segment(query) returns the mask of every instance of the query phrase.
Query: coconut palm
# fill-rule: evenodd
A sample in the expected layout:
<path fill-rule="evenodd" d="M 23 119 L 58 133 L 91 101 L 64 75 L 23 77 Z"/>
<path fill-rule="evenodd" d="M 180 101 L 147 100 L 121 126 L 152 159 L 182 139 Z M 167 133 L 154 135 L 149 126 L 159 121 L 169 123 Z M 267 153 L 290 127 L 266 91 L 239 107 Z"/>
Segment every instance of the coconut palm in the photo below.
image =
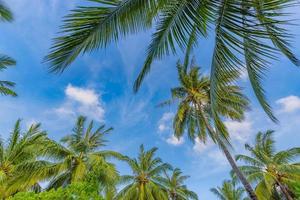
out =
<path fill-rule="evenodd" d="M 160 181 L 159 181 L 165 188 L 165 189 L 167 192 L 170 200 L 198 200 L 198 198 L 197 194 L 192 191 L 190 191 L 184 183 L 189 177 L 190 176 L 186 176 L 182 175 L 182 173 L 180 169 L 176 168 L 170 172 L 173 172 L 170 174 L 165 171 L 164 172 L 164 176 L 160 178 Z"/>
<path fill-rule="evenodd" d="M 294 184 L 300 181 L 300 164 L 292 162 L 296 159 L 300 157 L 300 148 L 293 148 L 286 150 L 276 152 L 275 147 L 275 142 L 272 137 L 273 133 L 274 132 L 269 130 L 265 132 L 259 132 L 256 137 L 255 143 L 254 147 L 248 144 L 245 145 L 245 149 L 250 152 L 250 156 L 246 155 L 237 155 L 236 160 L 244 161 L 245 165 L 239 168 L 247 175 L 249 181 L 257 184 L 256 188 L 256 192 L 257 196 L 261 199 L 267 199 L 279 190 L 281 194 L 285 196 L 286 199 L 290 200 L 294 199 L 293 196 L 292 191 L 289 187 Z"/>
<path fill-rule="evenodd" d="M 213 188 L 210 191 L 216 195 L 218 199 L 223 200 L 248 200 L 248 198 L 244 198 L 244 194 L 245 192 L 244 188 L 240 187 L 237 186 L 236 181 L 230 180 L 228 180 L 224 181 L 221 187 Z"/>
<path fill-rule="evenodd" d="M 145 152 L 144 146 L 141 144 L 139 154 L 137 159 L 132 159 L 128 157 L 124 158 L 124 161 L 126 161 L 130 167 L 132 171 L 132 175 L 125 175 L 121 177 L 121 183 L 126 184 L 124 188 L 116 195 L 115 199 L 126 200 L 143 200 L 154 199 L 167 200 L 168 198 L 167 194 L 163 186 L 159 183 L 160 177 L 164 170 L 172 169 L 169 164 L 163 163 L 161 159 L 154 156 L 158 148 L 153 148 Z"/>
<path fill-rule="evenodd" d="M 31 163 L 32 165 L 37 164 L 37 158 L 42 145 L 46 139 L 46 133 L 40 129 L 41 124 L 35 124 L 31 125 L 29 129 L 25 132 L 21 132 L 20 125 L 20 119 L 15 124 L 14 128 L 9 137 L 6 144 L 3 140 L 0 140 L 0 199 L 8 196 L 16 192 L 33 188 L 38 186 L 36 181 L 31 181 L 15 182 L 16 177 L 24 176 L 24 178 L 35 171 L 27 170 L 25 166 Z"/>
<path fill-rule="evenodd" d="M 119 153 L 113 151 L 101 150 L 99 149 L 104 146 L 106 141 L 104 138 L 107 134 L 111 132 L 112 128 L 105 128 L 105 125 L 100 126 L 94 130 L 94 123 L 92 120 L 86 128 L 86 117 L 80 116 L 77 121 L 72 133 L 62 138 L 61 141 L 64 145 L 61 144 L 54 141 L 48 141 L 48 145 L 44 147 L 43 155 L 52 161 L 52 166 L 47 170 L 57 174 L 50 181 L 48 188 L 56 188 L 70 184 L 70 183 L 82 181 L 89 177 L 90 174 L 96 175 L 99 181 L 103 186 L 107 192 L 112 190 L 115 182 L 118 178 L 118 173 L 114 165 L 106 160 L 110 157 L 122 157 Z"/>
<path fill-rule="evenodd" d="M 111 1 L 105 0 L 92 0 L 96 5 L 80 6 L 64 18 L 64 24 L 61 29 L 61 35 L 55 39 L 49 54 L 45 58 L 51 65 L 50 69 L 55 72 L 62 72 L 81 54 L 87 53 L 100 48 L 104 48 L 112 42 L 116 42 L 121 38 L 140 31 L 154 28 L 151 41 L 148 47 L 145 61 L 135 84 L 135 90 L 137 90 L 145 76 L 150 70 L 153 60 L 162 58 L 166 55 L 175 53 L 180 49 L 184 51 L 194 46 L 199 38 L 203 38 L 212 33 L 215 39 L 211 65 L 211 89 L 210 96 L 214 108 L 220 95 L 218 88 L 223 84 L 221 80 L 225 78 L 232 81 L 240 75 L 242 70 L 246 70 L 255 93 L 261 105 L 272 120 L 276 121 L 269 105 L 266 100 L 264 91 L 261 83 L 266 69 L 270 66 L 270 61 L 275 60 L 278 52 L 282 53 L 290 59 L 293 64 L 300 66 L 300 61 L 292 52 L 290 48 L 290 40 L 292 36 L 285 25 L 290 25 L 288 15 L 290 7 L 298 6 L 297 0 L 278 0 L 274 1 L 248 0 L 187 0 L 115 0 Z M 230 71 L 233 76 L 229 78 L 225 76 Z"/>
<path fill-rule="evenodd" d="M 256 199 L 255 194 L 251 186 L 238 168 L 228 149 L 229 141 L 229 135 L 226 128 L 220 119 L 228 118 L 234 120 L 242 120 L 244 117 L 244 111 L 248 106 L 248 101 L 246 97 L 241 94 L 241 89 L 238 87 L 229 83 L 219 88 L 221 96 L 219 97 L 219 101 L 216 107 L 216 112 L 214 116 L 212 113 L 210 94 L 211 87 L 209 78 L 200 74 L 199 69 L 192 60 L 188 70 L 188 65 L 177 64 L 179 80 L 180 86 L 175 88 L 171 89 L 172 99 L 161 104 L 163 105 L 172 103 L 178 101 L 178 106 L 173 123 L 174 133 L 176 137 L 181 138 L 186 132 L 189 138 L 194 142 L 196 138 L 205 143 L 209 137 L 221 148 L 233 169 L 237 174 L 251 198 Z"/>
<path fill-rule="evenodd" d="M 16 93 L 12 90 L 15 85 L 15 83 L 8 81 L 0 81 L 0 94 L 5 95 L 16 96 Z M 13 20 L 13 16 L 9 8 L 7 8 L 0 0 L 0 21 L 5 21 L 9 22 Z M 0 71 L 7 69 L 7 68 L 16 64 L 16 61 L 13 59 L 5 55 L 1 54 L 0 55 Z"/>

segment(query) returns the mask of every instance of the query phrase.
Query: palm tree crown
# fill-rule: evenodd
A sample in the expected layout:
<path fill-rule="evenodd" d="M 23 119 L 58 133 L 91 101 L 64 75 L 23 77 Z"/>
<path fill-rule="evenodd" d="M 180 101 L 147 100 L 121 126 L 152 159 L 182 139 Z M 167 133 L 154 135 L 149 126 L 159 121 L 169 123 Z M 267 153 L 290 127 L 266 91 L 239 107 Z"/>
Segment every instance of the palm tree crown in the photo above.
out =
<path fill-rule="evenodd" d="M 170 200 L 190 200 L 188 199 L 194 200 L 198 200 L 198 198 L 197 194 L 192 191 L 188 190 L 187 186 L 183 184 L 185 183 L 184 182 L 190 177 L 182 175 L 182 173 L 180 169 L 176 168 L 170 172 L 172 172 L 173 173 L 169 174 L 165 171 L 164 173 L 164 177 L 162 177 L 160 178 L 160 182 L 165 188 L 165 189 L 167 192 Z"/>
<path fill-rule="evenodd" d="M 56 188 L 73 182 L 82 181 L 87 178 L 88 174 L 94 172 L 98 177 L 103 185 L 109 188 L 118 178 L 118 173 L 113 164 L 107 161 L 107 157 L 122 157 L 119 153 L 111 151 L 99 150 L 100 147 L 103 147 L 106 141 L 102 138 L 112 130 L 112 128 L 106 129 L 104 125 L 100 126 L 95 130 L 93 130 L 94 124 L 92 120 L 87 127 L 85 127 L 86 117 L 80 116 L 77 120 L 76 125 L 73 130 L 73 133 L 62 138 L 62 142 L 65 146 L 50 140 L 43 153 L 46 157 L 47 155 L 50 160 L 54 160 L 51 168 L 56 175 L 49 184 L 49 188 Z"/>
<path fill-rule="evenodd" d="M 213 188 L 210 191 L 216 195 L 218 199 L 223 200 L 250 200 L 247 198 L 243 198 L 245 190 L 241 187 L 237 187 L 236 182 L 236 181 L 231 180 L 228 180 L 224 181 L 221 187 Z"/>
<path fill-rule="evenodd" d="M 189 137 L 193 142 L 197 137 L 204 142 L 206 142 L 207 136 L 211 137 L 215 142 L 217 135 L 213 133 L 218 130 L 224 140 L 228 140 L 229 136 L 225 127 L 220 118 L 227 118 L 235 120 L 242 120 L 244 117 L 244 112 L 248 107 L 248 99 L 242 95 L 241 90 L 239 87 L 229 84 L 221 88 L 222 92 L 222 96 L 220 96 L 220 101 L 217 106 L 217 114 L 215 119 L 212 115 L 210 93 L 210 84 L 209 77 L 203 76 L 200 72 L 200 68 L 196 66 L 194 62 L 191 62 L 190 69 L 179 63 L 177 65 L 180 86 L 172 89 L 171 90 L 172 99 L 161 104 L 168 104 L 178 100 L 178 106 L 173 125 L 176 137 L 182 137 L 186 130 Z M 211 127 L 215 125 L 217 129 Z"/>
<path fill-rule="evenodd" d="M 118 194 L 115 199 L 128 200 L 141 200 L 154 199 L 167 200 L 167 194 L 162 186 L 159 182 L 159 178 L 163 171 L 171 168 L 169 164 L 163 163 L 161 159 L 157 157 L 154 157 L 157 150 L 157 148 L 153 148 L 147 151 L 145 151 L 144 147 L 145 146 L 141 145 L 139 154 L 137 159 L 133 159 L 126 157 L 124 159 L 130 167 L 132 171 L 132 175 L 126 175 L 121 177 L 121 183 L 128 183 Z"/>
<path fill-rule="evenodd" d="M 26 166 L 30 163 L 32 164 L 37 162 L 39 154 L 38 153 L 41 149 L 41 147 L 46 139 L 46 132 L 40 130 L 40 124 L 33 124 L 26 132 L 22 133 L 20 127 L 20 119 L 15 123 L 15 127 L 11 133 L 6 145 L 1 139 L 0 142 L 0 199 L 14 193 L 17 191 L 21 191 L 30 188 L 38 182 L 26 180 L 22 181 L 17 181 L 17 177 L 24 176 L 29 176 L 33 171 L 27 170 Z"/>
<path fill-rule="evenodd" d="M 193 60 L 190 65 L 190 70 L 189 67 L 187 58 L 184 65 L 177 64 L 180 86 L 172 89 L 171 91 L 172 99 L 162 104 L 171 103 L 174 101 L 179 101 L 177 111 L 174 118 L 173 126 L 175 134 L 178 138 L 182 137 L 184 133 L 188 133 L 189 138 L 194 142 L 196 138 L 205 143 L 208 135 L 220 147 L 234 170 L 243 184 L 249 195 L 253 200 L 257 199 L 255 194 L 251 186 L 238 168 L 227 147 L 230 143 L 229 139 L 229 135 L 226 128 L 221 119 L 228 118 L 235 120 L 242 120 L 244 117 L 244 112 L 248 106 L 248 99 L 242 95 L 240 88 L 224 80 L 223 86 L 218 88 L 220 96 L 213 113 L 212 108 L 212 102 L 210 97 L 211 85 L 208 77 L 202 76 L 199 72 L 199 67 L 195 66 Z"/>
<path fill-rule="evenodd" d="M 288 200 L 293 199 L 292 192 L 289 188 L 292 185 L 300 181 L 300 163 L 293 163 L 293 159 L 294 160 L 300 156 L 300 148 L 292 148 L 287 150 L 276 152 L 275 149 L 275 143 L 272 137 L 273 131 L 268 131 L 264 132 L 259 132 L 256 137 L 255 146 L 252 146 L 248 144 L 245 145 L 246 150 L 250 152 L 251 156 L 245 155 L 237 155 L 235 159 L 243 161 L 246 165 L 239 167 L 247 176 L 249 181 L 257 183 L 256 192 L 258 196 L 262 199 L 267 199 L 279 190 L 281 194 L 285 195 Z"/>

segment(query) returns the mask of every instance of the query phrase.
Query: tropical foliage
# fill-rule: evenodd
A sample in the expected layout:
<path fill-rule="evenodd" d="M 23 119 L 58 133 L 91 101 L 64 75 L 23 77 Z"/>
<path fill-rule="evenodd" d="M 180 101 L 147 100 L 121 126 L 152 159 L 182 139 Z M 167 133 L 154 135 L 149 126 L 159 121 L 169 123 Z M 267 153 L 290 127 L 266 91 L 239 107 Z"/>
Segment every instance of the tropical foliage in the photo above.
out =
<path fill-rule="evenodd" d="M 225 180 L 222 185 L 221 187 L 213 188 L 211 190 L 212 193 L 215 194 L 218 199 L 223 200 L 249 200 L 248 198 L 244 198 L 244 194 L 245 192 L 244 188 L 240 187 L 237 186 L 236 181 L 230 180 Z"/>
<path fill-rule="evenodd" d="M 58 190 L 53 189 L 49 191 L 45 191 L 40 193 L 28 192 L 21 192 L 16 194 L 15 196 L 8 198 L 8 200 L 61 200 L 105 200 L 99 194 L 97 188 L 95 185 L 85 182 L 81 182 L 77 183 L 73 183 L 64 188 L 61 187 L 57 189 Z"/>
<path fill-rule="evenodd" d="M 212 102 L 210 96 L 211 87 L 209 77 L 200 74 L 200 68 L 196 66 L 193 60 L 189 66 L 187 58 L 183 66 L 178 62 L 177 66 L 180 86 L 172 89 L 171 90 L 172 99 L 162 103 L 162 105 L 171 103 L 175 101 L 179 101 L 177 111 L 174 118 L 173 125 L 174 133 L 177 138 L 182 137 L 184 133 L 187 133 L 189 138 L 194 142 L 197 139 L 205 143 L 208 137 L 217 144 L 221 148 L 232 167 L 245 187 L 250 196 L 254 199 L 256 198 L 252 188 L 238 168 L 227 147 L 229 144 L 229 134 L 221 119 L 226 118 L 234 120 L 242 120 L 244 117 L 244 112 L 248 107 L 248 99 L 241 93 L 241 89 L 238 87 L 229 83 L 223 84 L 222 88 L 219 88 L 220 92 L 220 100 L 215 109 L 215 114 L 212 113 Z"/>
<path fill-rule="evenodd" d="M 0 81 L 0 94 L 5 95 L 15 96 L 17 95 L 13 90 L 13 88 L 15 85 L 16 84 L 10 81 Z M 13 17 L 12 13 L 8 7 L 6 7 L 0 0 L 0 21 L 9 22 L 13 21 Z M 16 61 L 8 56 L 4 55 L 5 54 L 0 54 L 0 71 L 7 69 L 7 68 L 16 64 Z"/>
<path fill-rule="evenodd" d="M 74 182 L 79 182 L 85 180 L 89 174 L 96 175 L 103 185 L 107 192 L 113 192 L 114 188 L 112 187 L 119 177 L 118 172 L 113 164 L 107 161 L 107 158 L 112 157 L 121 157 L 120 153 L 99 149 L 105 145 L 104 137 L 111 132 L 112 128 L 107 128 L 103 125 L 95 129 L 94 128 L 94 123 L 92 120 L 87 126 L 85 117 L 81 116 L 78 118 L 72 134 L 66 136 L 61 139 L 63 145 L 52 140 L 49 140 L 47 145 L 43 152 L 43 155 L 50 160 L 54 160 L 54 161 L 50 169 L 57 174 L 51 180 L 48 187 L 49 189 L 56 188 L 67 185 Z"/>
<path fill-rule="evenodd" d="M 184 183 L 189 177 L 190 176 L 186 176 L 182 175 L 182 173 L 180 169 L 176 168 L 175 169 L 171 171 L 171 173 L 164 171 L 164 176 L 160 178 L 159 177 L 159 181 L 163 186 L 167 192 L 169 200 L 187 200 L 189 199 L 194 200 L 198 200 L 198 198 L 197 194 L 192 191 L 190 191 Z"/>
<path fill-rule="evenodd" d="M 210 81 L 211 88 L 210 96 L 214 110 L 221 92 L 219 88 L 224 85 L 222 81 L 231 82 L 238 78 L 243 70 L 247 71 L 256 96 L 263 108 L 272 120 L 277 121 L 266 99 L 264 90 L 261 83 L 265 70 L 270 66 L 270 61 L 275 60 L 278 52 L 283 53 L 293 63 L 299 67 L 300 60 L 292 53 L 290 40 L 292 36 L 287 30 L 285 25 L 290 25 L 288 16 L 289 8 L 297 4 L 297 0 L 274 0 L 270 1 L 252 0 L 221 0 L 203 1 L 195 0 L 185 1 L 177 0 L 173 1 L 167 0 L 116 0 L 112 1 L 102 0 L 93 0 L 95 5 L 78 7 L 65 17 L 60 36 L 56 38 L 46 59 L 51 65 L 50 69 L 55 72 L 61 72 L 73 62 L 78 55 L 101 48 L 105 48 L 109 43 L 117 41 L 121 38 L 140 31 L 154 28 L 151 41 L 148 47 L 146 57 L 140 73 L 135 83 L 135 91 L 139 88 L 142 81 L 149 71 L 154 60 L 176 52 L 180 49 L 184 51 L 193 47 L 200 38 L 205 38 L 211 33 L 215 39 L 214 49 L 212 53 Z"/>
<path fill-rule="evenodd" d="M 126 184 L 124 188 L 118 193 L 115 199 L 128 200 L 135 200 L 158 199 L 162 199 L 160 200 L 168 199 L 167 194 L 164 189 L 159 182 L 160 176 L 164 170 L 172 169 L 170 165 L 166 163 L 163 163 L 161 159 L 154 156 L 158 148 L 153 148 L 145 152 L 144 146 L 141 144 L 139 154 L 137 159 L 132 159 L 128 157 L 124 158 L 124 161 L 126 161 L 130 167 L 132 171 L 132 175 L 125 175 L 121 177 L 121 183 Z"/>
<path fill-rule="evenodd" d="M 297 0 L 130 0 L 89 0 L 96 5 L 81 6 L 73 10 L 64 19 L 60 34 L 54 41 L 49 53 L 45 58 L 53 72 L 62 72 L 80 55 L 106 46 L 112 42 L 117 42 L 120 38 L 145 30 L 154 30 L 144 63 L 134 85 L 134 91 L 138 90 L 146 75 L 150 70 L 154 60 L 161 59 L 167 55 L 177 53 L 179 49 L 186 53 L 183 64 L 177 63 L 179 86 L 171 89 L 171 99 L 160 105 L 176 104 L 177 108 L 173 123 L 174 134 L 177 139 L 188 137 L 192 142 L 199 141 L 205 143 L 209 140 L 213 141 L 223 152 L 232 168 L 233 180 L 225 180 L 221 187 L 211 189 L 218 199 L 225 200 L 287 200 L 300 199 L 300 146 L 276 152 L 273 131 L 258 132 L 254 145 L 245 144 L 245 148 L 251 155 L 236 155 L 236 161 L 242 161 L 242 165 L 238 166 L 231 154 L 232 147 L 229 132 L 223 120 L 242 121 L 249 106 L 249 100 L 243 95 L 242 90 L 236 83 L 242 72 L 246 72 L 259 103 L 272 121 L 277 121 L 267 100 L 262 82 L 267 69 L 277 57 L 277 53 L 283 53 L 295 66 L 300 66 L 300 61 L 291 50 L 291 36 L 286 25 L 291 25 L 289 15 L 290 8 L 297 4 Z M 104 125 L 96 126 L 94 121 L 87 122 L 87 117 L 79 116 L 71 133 L 64 136 L 58 141 L 50 139 L 39 123 L 30 125 L 26 131 L 21 130 L 21 120 L 17 121 L 7 139 L 0 139 L 0 199 L 21 200 L 53 199 L 120 200 L 198 200 L 197 194 L 189 189 L 185 183 L 189 176 L 184 175 L 179 168 L 174 168 L 156 155 L 158 148 L 146 150 L 141 144 L 137 158 L 131 158 L 114 151 L 103 149 L 107 142 L 104 138 L 113 130 Z M 205 39 L 213 35 L 214 43 L 209 76 L 203 75 L 200 69 L 189 56 L 200 39 Z M 8 81 L 0 81 L 0 95 L 18 96 L 14 91 L 15 83 Z M 13 22 L 13 15 L 9 8 L 0 0 L 0 22 Z M 0 54 L 0 72 L 15 65 L 16 61 L 8 56 Z M 121 176 L 115 164 L 116 159 L 127 164 L 133 173 Z M 242 183 L 243 188 L 237 184 Z"/>
<path fill-rule="evenodd" d="M 292 185 L 300 182 L 300 163 L 292 162 L 296 159 L 300 157 L 300 148 L 293 148 L 277 152 L 275 148 L 275 142 L 273 139 L 273 131 L 269 131 L 263 132 L 259 132 L 256 137 L 255 143 L 254 147 L 248 144 L 245 145 L 245 149 L 250 152 L 250 156 L 246 155 L 237 155 L 236 159 L 244 162 L 246 164 L 239 168 L 247 175 L 248 180 L 252 182 L 257 183 L 256 189 L 256 193 L 259 199 L 270 199 L 273 195 L 280 196 L 284 195 L 287 200 L 294 199 L 294 194 L 292 190 Z"/>
<path fill-rule="evenodd" d="M 23 176 L 30 176 L 34 169 L 28 170 L 27 165 L 38 165 L 38 161 L 37 158 L 46 138 L 46 132 L 41 130 L 40 124 L 35 124 L 31 125 L 28 131 L 22 132 L 20 126 L 20 119 L 15 124 L 14 128 L 9 137 L 6 143 L 0 139 L 0 197 L 1 199 L 5 197 L 15 193 L 15 192 L 30 189 L 38 188 L 38 183 L 33 180 L 19 181 L 15 178 Z"/>

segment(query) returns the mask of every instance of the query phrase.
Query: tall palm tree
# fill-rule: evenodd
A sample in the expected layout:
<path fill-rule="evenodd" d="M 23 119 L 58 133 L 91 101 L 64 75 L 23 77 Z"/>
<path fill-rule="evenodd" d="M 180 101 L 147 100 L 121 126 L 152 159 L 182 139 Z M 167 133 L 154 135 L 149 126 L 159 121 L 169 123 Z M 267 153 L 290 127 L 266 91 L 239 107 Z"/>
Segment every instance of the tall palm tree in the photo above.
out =
<path fill-rule="evenodd" d="M 221 187 L 213 188 L 211 190 L 212 193 L 216 195 L 218 199 L 223 200 L 248 200 L 248 198 L 244 198 L 244 192 L 245 192 L 244 188 L 240 187 L 237 187 L 236 182 L 236 181 L 231 180 L 228 180 L 224 181 Z"/>
<path fill-rule="evenodd" d="M 295 198 L 293 198 L 292 190 L 289 188 L 291 185 L 300 181 L 300 163 L 293 163 L 294 160 L 300 157 L 300 148 L 293 148 L 286 150 L 276 152 L 275 147 L 275 142 L 272 137 L 273 131 L 269 130 L 265 132 L 259 132 L 256 137 L 255 143 L 254 147 L 248 144 L 245 145 L 245 149 L 249 151 L 251 156 L 245 155 L 237 155 L 236 160 L 244 161 L 245 165 L 239 168 L 247 175 L 249 181 L 252 182 L 257 183 L 256 189 L 256 193 L 259 198 L 263 199 L 267 199 L 279 189 L 282 194 L 284 195 L 287 200 L 291 200 Z"/>
<path fill-rule="evenodd" d="M 78 118 L 72 134 L 66 136 L 61 139 L 62 145 L 54 141 L 48 141 L 48 145 L 44 147 L 43 155 L 52 161 L 52 166 L 47 170 L 52 170 L 52 172 L 57 174 L 51 180 L 48 187 L 49 189 L 67 185 L 67 184 L 84 180 L 92 173 L 97 176 L 98 180 L 105 188 L 107 193 L 113 189 L 114 185 L 118 178 L 118 172 L 113 164 L 107 161 L 107 158 L 112 157 L 122 157 L 119 153 L 112 151 L 104 150 L 100 150 L 105 144 L 104 136 L 111 132 L 112 128 L 105 128 L 105 125 L 100 126 L 94 130 L 94 122 L 92 121 L 86 127 L 86 118 L 82 116 L 78 117 Z"/>
<path fill-rule="evenodd" d="M 171 89 L 172 99 L 161 104 L 163 105 L 172 103 L 178 100 L 178 108 L 173 123 L 174 132 L 175 136 L 179 138 L 183 136 L 184 133 L 187 133 L 189 138 L 193 141 L 197 138 L 201 141 L 205 143 L 209 136 L 222 150 L 234 171 L 243 184 L 249 195 L 252 199 L 256 199 L 256 196 L 251 186 L 238 168 L 228 149 L 229 141 L 229 134 L 221 119 L 228 118 L 235 120 L 242 120 L 244 117 L 244 110 L 248 108 L 248 101 L 246 97 L 241 94 L 241 89 L 238 87 L 229 83 L 219 88 L 221 96 L 219 97 L 219 101 L 216 107 L 216 112 L 214 116 L 212 113 L 210 94 L 211 87 L 209 78 L 200 74 L 199 67 L 196 66 L 192 60 L 188 70 L 188 65 L 177 64 L 179 80 L 180 86 L 175 88 Z"/>
<path fill-rule="evenodd" d="M 0 81 L 0 94 L 4 95 L 17 96 L 17 95 L 13 90 L 13 88 L 15 85 L 16 84 L 10 81 Z M 7 8 L 0 0 L 0 21 L 9 22 L 10 22 L 13 20 L 13 16 L 9 8 Z M 2 71 L 6 69 L 11 66 L 14 66 L 16 63 L 17 62 L 13 59 L 5 55 L 1 54 L 0 55 L 0 71 Z"/>
<path fill-rule="evenodd" d="M 165 188 L 165 189 L 167 192 L 170 200 L 198 200 L 198 198 L 197 194 L 192 191 L 190 191 L 184 183 L 189 177 L 190 176 L 186 176 L 182 175 L 182 173 L 180 169 L 176 168 L 170 172 L 172 172 L 172 174 L 170 176 L 165 170 L 164 172 L 164 176 L 160 178 L 160 181 L 159 181 Z"/>
<path fill-rule="evenodd" d="M 46 139 L 46 133 L 40 129 L 40 124 L 35 124 L 31 125 L 29 129 L 25 132 L 21 132 L 20 125 L 20 119 L 15 124 L 14 128 L 9 137 L 6 144 L 3 140 L 0 140 L 0 199 L 1 199 L 15 193 L 16 191 L 20 191 L 32 188 L 37 186 L 37 182 L 27 181 L 15 183 L 16 177 L 24 176 L 28 176 L 34 171 L 27 170 L 26 165 L 29 163 L 36 164 L 39 154 L 42 145 Z"/>
<path fill-rule="evenodd" d="M 165 169 L 166 170 L 171 169 L 170 165 L 162 162 L 161 158 L 155 157 L 154 158 L 157 148 L 153 148 L 147 151 L 145 151 L 144 147 L 145 146 L 141 145 L 139 154 L 137 159 L 132 159 L 128 157 L 124 158 L 124 161 L 126 161 L 130 167 L 132 171 L 132 175 L 125 175 L 121 177 L 121 183 L 126 184 L 124 188 L 116 195 L 115 199 L 126 200 L 143 200 L 154 199 L 167 200 L 168 198 L 163 186 L 159 182 L 159 178 Z"/>
<path fill-rule="evenodd" d="M 51 65 L 50 69 L 55 72 L 62 72 L 75 60 L 77 56 L 101 48 L 105 48 L 109 43 L 118 41 L 122 37 L 155 27 L 151 42 L 148 47 L 145 61 L 134 87 L 136 91 L 150 69 L 154 59 L 161 59 L 166 55 L 175 53 L 180 49 L 184 51 L 194 46 L 199 38 L 204 38 L 209 34 L 213 34 L 215 40 L 211 63 L 211 90 L 210 94 L 213 108 L 213 112 L 221 91 L 217 90 L 222 84 L 221 80 L 225 78 L 232 82 L 240 75 L 242 70 L 247 70 L 249 78 L 258 99 L 263 108 L 272 120 L 276 120 L 266 99 L 264 90 L 261 82 L 271 61 L 276 59 L 277 53 L 283 53 L 295 66 L 300 66 L 300 60 L 292 53 L 290 40 L 292 36 L 285 25 L 291 25 L 288 17 L 290 7 L 298 6 L 297 0 L 274 0 L 268 1 L 254 0 L 151 0 L 93 0 L 96 5 L 86 6 L 80 6 L 64 18 L 64 23 L 61 29 L 61 35 L 55 39 L 49 53 L 45 58 Z M 224 77 L 230 71 L 233 77 Z"/>

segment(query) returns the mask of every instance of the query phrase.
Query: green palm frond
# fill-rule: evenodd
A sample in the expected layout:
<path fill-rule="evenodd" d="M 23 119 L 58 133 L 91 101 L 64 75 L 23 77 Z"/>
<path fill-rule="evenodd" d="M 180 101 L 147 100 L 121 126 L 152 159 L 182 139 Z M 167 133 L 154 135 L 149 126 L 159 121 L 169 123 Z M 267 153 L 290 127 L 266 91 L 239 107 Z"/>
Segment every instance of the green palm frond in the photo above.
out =
<path fill-rule="evenodd" d="M 17 120 L 13 129 L 6 143 L 1 140 L 0 151 L 0 198 L 5 198 L 10 195 L 15 193 L 17 191 L 22 191 L 30 189 L 35 185 L 41 180 L 50 177 L 41 176 L 41 171 L 45 165 L 44 161 L 37 160 L 42 146 L 46 145 L 46 140 L 47 136 L 45 131 L 41 130 L 40 124 L 34 124 L 29 127 L 27 131 L 22 132 L 20 127 L 21 120 Z"/>
<path fill-rule="evenodd" d="M 154 27 L 154 32 L 147 50 L 147 55 L 140 73 L 134 85 L 134 91 L 138 90 L 145 76 L 149 71 L 154 60 L 161 59 L 166 55 L 176 53 L 178 48 L 187 52 L 183 66 L 188 66 L 189 54 L 199 38 L 213 33 L 215 42 L 211 65 L 211 89 L 210 93 L 212 104 L 212 114 L 217 117 L 215 110 L 218 103 L 222 87 L 228 83 L 236 80 L 246 68 L 253 89 L 260 104 L 272 121 L 278 122 L 267 100 L 263 85 L 263 79 L 268 68 L 277 57 L 277 53 L 281 52 L 296 65 L 300 65 L 299 60 L 291 49 L 291 35 L 285 26 L 292 25 L 289 16 L 290 7 L 299 5 L 297 0 L 274 0 L 270 1 L 250 0 L 232 0 L 212 1 L 186 0 L 180 1 L 176 0 L 168 1 L 132 0 L 123 1 L 119 0 L 110 1 L 102 0 L 93 0 L 96 6 L 78 7 L 66 16 L 61 31 L 61 35 L 55 39 L 49 54 L 44 60 L 50 62 L 50 71 L 61 72 L 72 63 L 79 54 L 105 47 L 111 42 L 115 42 L 128 34 L 133 33 Z M 214 27 L 213 31 L 207 32 L 208 27 Z"/>
<path fill-rule="evenodd" d="M 211 190 L 212 193 L 215 194 L 216 197 L 221 200 L 245 200 L 248 198 L 244 198 L 244 196 L 245 190 L 242 188 L 237 186 L 235 182 L 232 180 L 228 180 L 224 181 L 221 187 L 213 188 Z"/>
<path fill-rule="evenodd" d="M 61 139 L 62 144 L 48 139 L 48 143 L 42 151 L 42 155 L 50 160 L 54 160 L 54 164 L 60 166 L 59 172 L 50 180 L 49 189 L 59 187 L 76 182 L 86 180 L 86 179 L 97 182 L 109 197 L 115 189 L 115 183 L 119 178 L 119 174 L 114 165 L 106 160 L 110 158 L 124 159 L 124 156 L 117 152 L 106 150 L 100 150 L 101 147 L 105 146 L 106 140 L 104 140 L 104 136 L 111 132 L 112 128 L 106 128 L 104 124 L 96 128 L 94 127 L 95 123 L 92 121 L 87 124 L 87 118 L 83 116 L 79 116 L 73 129 L 72 134 L 67 135 Z"/>
<path fill-rule="evenodd" d="M 0 2 L 0 21 L 7 21 L 9 22 L 13 20 L 13 15 L 11 11 L 7 6 L 2 3 L 4 2 Z"/>
<path fill-rule="evenodd" d="M 278 191 L 278 187 L 282 195 L 286 195 L 293 196 L 293 191 L 290 187 L 290 183 L 300 181 L 300 169 L 297 163 L 293 163 L 295 159 L 300 157 L 300 152 L 299 148 L 294 148 L 277 152 L 275 148 L 275 142 L 273 138 L 274 131 L 269 130 L 265 132 L 259 132 L 256 137 L 254 147 L 248 144 L 244 147 L 250 152 L 251 156 L 245 155 L 237 155 L 236 159 L 243 161 L 246 165 L 238 167 L 243 171 L 245 175 L 247 175 L 248 180 L 254 183 L 257 183 L 256 191 L 257 197 L 264 199 L 268 199 L 268 196 L 277 195 Z M 291 194 L 288 194 L 282 191 L 282 187 L 290 188 L 287 192 Z"/>
<path fill-rule="evenodd" d="M 182 173 L 180 169 L 176 168 L 173 170 L 172 169 L 170 174 L 166 171 L 164 171 L 164 176 L 156 178 L 159 183 L 164 187 L 168 194 L 169 198 L 169 199 L 173 200 L 177 199 L 182 200 L 190 200 L 188 199 L 194 200 L 198 200 L 198 198 L 197 194 L 192 191 L 187 189 L 187 186 L 183 183 L 190 177 L 182 175 Z"/>
<path fill-rule="evenodd" d="M 0 81 L 0 94 L 5 95 L 13 96 L 17 96 L 17 95 L 13 90 L 15 83 L 10 81 Z M 4 55 L 0 54 L 0 71 L 7 69 L 7 68 L 16 64 L 16 61 L 9 57 Z"/>
<path fill-rule="evenodd" d="M 121 37 L 130 33 L 134 33 L 149 27 L 147 16 L 147 10 L 153 10 L 156 6 L 156 2 L 145 0 L 131 0 L 127 1 L 115 0 L 111 1 L 99 0 L 93 0 L 97 5 L 88 7 L 82 6 L 75 9 L 68 15 L 64 19 L 64 24 L 62 27 L 63 36 L 56 37 L 55 39 L 49 55 L 44 59 L 52 64 L 50 70 L 56 72 L 62 72 L 67 66 L 71 64 L 80 53 L 89 52 L 98 48 L 107 46 L 111 42 L 116 41 Z"/>
<path fill-rule="evenodd" d="M 167 195 L 163 187 L 158 181 L 163 172 L 172 168 L 168 163 L 163 163 L 161 159 L 154 156 L 158 148 L 152 148 L 146 151 L 143 145 L 141 145 L 138 156 L 135 160 L 135 158 L 123 157 L 123 160 L 128 164 L 132 171 L 132 175 L 121 176 L 120 180 L 120 184 L 126 184 L 122 190 L 116 195 L 115 199 L 120 199 L 124 200 L 131 199 L 158 199 L 167 200 Z"/>

